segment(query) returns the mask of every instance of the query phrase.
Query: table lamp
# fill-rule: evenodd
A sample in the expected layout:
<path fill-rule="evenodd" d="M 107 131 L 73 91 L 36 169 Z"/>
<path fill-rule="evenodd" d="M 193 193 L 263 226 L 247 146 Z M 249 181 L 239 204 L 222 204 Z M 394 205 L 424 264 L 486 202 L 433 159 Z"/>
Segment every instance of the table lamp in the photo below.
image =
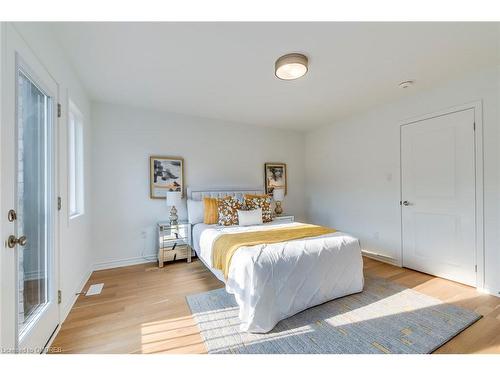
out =
<path fill-rule="evenodd" d="M 284 189 L 280 188 L 275 188 L 273 191 L 273 198 L 275 202 L 275 213 L 278 217 L 279 216 L 283 213 L 282 202 L 284 199 L 285 192 Z"/>
<path fill-rule="evenodd" d="M 177 210 L 176 206 L 180 206 L 182 201 L 182 193 L 180 192 L 172 191 L 168 191 L 166 194 L 166 202 L 167 206 L 171 207 L 169 220 L 171 225 L 177 225 L 178 223 L 178 219 Z"/>

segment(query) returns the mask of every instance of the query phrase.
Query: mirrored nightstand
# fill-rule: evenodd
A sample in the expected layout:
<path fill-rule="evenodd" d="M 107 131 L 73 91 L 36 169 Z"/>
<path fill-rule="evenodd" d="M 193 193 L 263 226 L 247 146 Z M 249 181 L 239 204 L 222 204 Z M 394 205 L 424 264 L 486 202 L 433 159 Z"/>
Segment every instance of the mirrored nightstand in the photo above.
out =
<path fill-rule="evenodd" d="M 292 215 L 282 214 L 284 215 L 276 216 L 273 219 L 274 222 L 283 223 L 291 223 L 295 221 L 295 217 Z"/>
<path fill-rule="evenodd" d="M 164 262 L 183 259 L 187 259 L 190 264 L 192 255 L 191 240 L 191 224 L 187 222 L 181 222 L 177 225 L 172 225 L 168 222 L 157 222 L 158 248 L 158 256 L 159 268 L 163 267 Z"/>

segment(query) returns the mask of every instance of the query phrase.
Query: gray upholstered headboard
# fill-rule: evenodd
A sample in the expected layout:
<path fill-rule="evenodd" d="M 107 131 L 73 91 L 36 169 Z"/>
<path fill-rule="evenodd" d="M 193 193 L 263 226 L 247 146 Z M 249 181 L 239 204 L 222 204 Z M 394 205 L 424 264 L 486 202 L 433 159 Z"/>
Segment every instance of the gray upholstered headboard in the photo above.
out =
<path fill-rule="evenodd" d="M 233 196 L 239 200 L 242 200 L 244 194 L 264 194 L 264 189 L 260 188 L 195 188 L 187 187 L 187 198 L 194 200 L 201 200 L 205 197 L 218 197 Z"/>

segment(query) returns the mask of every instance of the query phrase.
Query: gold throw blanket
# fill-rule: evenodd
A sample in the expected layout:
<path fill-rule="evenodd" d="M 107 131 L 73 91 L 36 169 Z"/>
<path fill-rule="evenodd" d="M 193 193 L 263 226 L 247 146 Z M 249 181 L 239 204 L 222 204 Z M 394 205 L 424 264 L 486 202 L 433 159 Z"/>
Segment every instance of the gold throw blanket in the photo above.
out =
<path fill-rule="evenodd" d="M 309 224 L 302 224 L 302 225 L 273 229 L 236 233 L 223 234 L 214 240 L 212 255 L 212 263 L 213 267 L 222 271 L 226 280 L 227 278 L 232 257 L 239 248 L 245 246 L 250 246 L 262 244 L 270 244 L 311 237 L 314 237 L 336 232 L 335 229 Z"/>

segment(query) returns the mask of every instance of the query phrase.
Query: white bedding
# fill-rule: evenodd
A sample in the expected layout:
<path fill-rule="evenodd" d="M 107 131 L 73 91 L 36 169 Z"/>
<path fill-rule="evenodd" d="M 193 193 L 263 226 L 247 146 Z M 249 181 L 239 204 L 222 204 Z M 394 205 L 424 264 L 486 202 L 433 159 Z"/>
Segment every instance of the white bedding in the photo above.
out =
<path fill-rule="evenodd" d="M 269 332 L 279 321 L 310 307 L 350 294 L 363 291 L 363 278 L 361 250 L 357 239 L 345 233 L 337 232 L 321 236 L 266 245 L 245 246 L 237 250 L 232 259 L 227 280 L 224 280 L 222 273 L 211 266 L 212 244 L 220 234 L 269 229 L 269 225 L 280 227 L 299 225 L 301 223 L 291 223 L 277 224 L 271 223 L 257 226 L 237 227 L 221 227 L 214 225 L 198 224 L 193 227 L 193 245 L 199 257 L 216 276 L 226 284 L 226 291 L 234 295 L 240 309 L 241 330 L 256 333 Z"/>

